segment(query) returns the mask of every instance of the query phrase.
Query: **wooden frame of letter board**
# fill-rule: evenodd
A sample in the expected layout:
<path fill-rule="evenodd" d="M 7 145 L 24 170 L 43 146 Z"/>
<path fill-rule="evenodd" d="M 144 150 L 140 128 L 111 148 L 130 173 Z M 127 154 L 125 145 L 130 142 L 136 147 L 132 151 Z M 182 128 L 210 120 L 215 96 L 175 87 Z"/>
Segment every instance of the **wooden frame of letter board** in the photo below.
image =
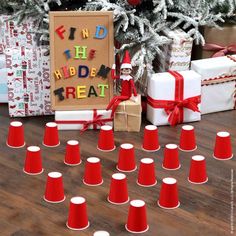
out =
<path fill-rule="evenodd" d="M 111 68 L 114 62 L 114 46 L 113 23 L 113 13 L 110 11 L 105 12 L 95 11 L 85 11 L 87 12 L 79 11 L 69 11 L 65 12 L 61 11 L 61 12 L 49 12 L 50 22 L 50 46 L 51 80 L 51 94 L 52 110 L 76 110 L 99 109 L 105 109 L 113 95 L 113 81 L 111 78 L 111 73 L 108 73 L 107 79 L 105 80 L 99 77 L 89 78 L 78 78 L 78 65 L 86 65 L 90 68 L 97 68 L 97 73 L 102 64 Z M 80 99 L 76 98 L 64 99 L 63 101 L 59 101 L 58 97 L 54 95 L 54 90 L 61 87 L 82 85 L 86 85 L 86 94 L 87 96 L 90 85 L 93 85 L 99 95 L 100 89 L 96 89 L 99 83 L 108 84 L 109 88 L 105 90 L 105 97 L 88 97 Z M 91 60 L 74 59 L 74 45 L 87 46 L 87 57 L 91 48 L 96 50 L 95 58 Z M 65 65 L 76 67 L 76 75 L 67 79 L 61 79 L 56 82 L 54 75 L 54 71 Z M 107 28 L 108 32 L 107 36 L 103 39 L 95 39 L 94 37 L 97 25 L 103 25 Z M 56 35 L 55 29 L 63 24 L 65 31 L 64 36 L 64 40 L 60 39 L 58 35 Z M 68 40 L 70 27 L 76 27 L 75 40 Z M 82 39 L 81 34 L 81 30 L 88 27 L 90 35 L 88 39 Z M 67 60 L 64 54 L 65 49 L 70 49 L 72 58 Z"/>

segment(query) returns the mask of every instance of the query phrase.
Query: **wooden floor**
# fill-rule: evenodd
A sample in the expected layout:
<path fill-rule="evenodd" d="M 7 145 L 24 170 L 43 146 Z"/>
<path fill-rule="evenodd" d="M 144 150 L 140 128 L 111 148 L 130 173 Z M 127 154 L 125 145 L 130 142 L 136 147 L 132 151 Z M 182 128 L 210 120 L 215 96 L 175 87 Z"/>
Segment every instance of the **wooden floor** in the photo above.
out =
<path fill-rule="evenodd" d="M 60 132 L 61 145 L 56 148 L 46 148 L 41 146 L 45 123 L 53 120 L 53 116 L 21 119 L 24 124 L 27 145 L 39 145 L 42 149 L 43 157 L 44 173 L 34 177 L 24 174 L 22 170 L 25 156 L 25 149 L 10 149 L 5 144 L 10 120 L 7 113 L 6 105 L 0 105 L 0 235 L 29 236 L 47 235 L 51 236 L 58 235 L 68 236 L 73 235 L 92 235 L 95 230 L 108 230 L 112 236 L 131 235 L 125 231 L 125 226 L 129 204 L 118 206 L 112 205 L 106 201 L 109 188 L 111 174 L 116 172 L 115 166 L 117 161 L 118 149 L 110 153 L 99 152 L 96 147 L 98 131 L 88 131 L 81 136 L 79 131 L 66 131 Z M 147 205 L 147 213 L 150 230 L 143 235 L 157 236 L 177 235 L 186 236 L 194 235 L 213 236 L 230 235 L 231 227 L 230 217 L 234 218 L 234 235 L 236 232 L 235 209 L 235 201 L 232 217 L 231 199 L 232 170 L 236 170 L 235 157 L 228 161 L 218 161 L 212 158 L 212 151 L 216 132 L 222 130 L 229 131 L 232 136 L 233 150 L 236 155 L 236 111 L 229 111 L 203 116 L 201 122 L 194 123 L 197 137 L 198 149 L 191 153 L 180 153 L 181 169 L 174 171 L 169 171 L 162 169 L 161 165 L 163 158 L 163 148 L 155 153 L 146 153 L 141 150 L 142 133 L 146 121 L 143 122 L 142 132 L 137 133 L 115 132 L 115 141 L 117 146 L 124 142 L 130 142 L 135 145 L 137 161 L 144 157 L 150 157 L 155 159 L 158 183 L 155 187 L 147 188 L 137 186 L 136 182 L 137 172 L 127 174 L 128 178 L 129 195 L 131 199 L 144 199 Z M 75 232 L 67 229 L 65 225 L 67 217 L 70 198 L 77 195 L 84 196 L 87 200 L 89 218 L 91 225 L 87 230 L 80 232 Z M 164 210 L 158 207 L 156 202 L 159 196 L 161 179 L 169 176 L 175 177 L 178 181 L 179 195 L 181 204 L 179 208 L 174 210 Z M 47 173 L 52 171 L 58 171 L 63 173 L 66 198 L 65 202 L 58 204 L 50 204 L 43 201 L 44 190 Z M 87 187 L 82 182 L 85 159 L 91 156 L 98 156 L 102 160 L 104 184 L 97 187 Z M 193 154 L 201 154 L 206 157 L 209 182 L 203 185 L 193 185 L 187 181 L 190 159 Z M 82 158 L 83 162 L 80 166 L 74 167 L 65 166 L 63 162 L 66 141 L 70 139 L 77 139 L 81 142 Z M 181 126 L 173 127 L 159 127 L 159 137 L 162 148 L 166 143 L 178 143 Z M 234 196 L 236 195 L 235 184 L 234 186 Z M 236 176 L 234 171 L 234 185 Z"/>

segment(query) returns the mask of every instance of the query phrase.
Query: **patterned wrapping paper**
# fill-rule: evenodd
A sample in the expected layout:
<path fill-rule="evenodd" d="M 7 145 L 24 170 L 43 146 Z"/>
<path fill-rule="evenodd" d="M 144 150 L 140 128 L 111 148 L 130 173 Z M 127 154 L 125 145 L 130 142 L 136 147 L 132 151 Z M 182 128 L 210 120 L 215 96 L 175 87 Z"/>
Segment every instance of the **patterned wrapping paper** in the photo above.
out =
<path fill-rule="evenodd" d="M 162 58 L 158 58 L 156 62 L 156 65 L 158 72 L 164 72 L 170 70 L 178 71 L 182 71 L 189 70 L 191 59 L 191 54 L 192 50 L 193 40 L 189 35 L 182 30 L 180 29 L 175 29 L 177 30 L 169 31 L 165 30 L 164 35 L 172 39 L 172 43 L 169 45 L 164 46 L 162 49 L 164 57 Z"/>
<path fill-rule="evenodd" d="M 5 63 L 6 62 L 5 57 L 5 55 L 4 54 L 0 54 L 0 102 L 2 103 L 6 103 L 8 100 L 8 96 L 7 79 L 7 71 Z"/>
<path fill-rule="evenodd" d="M 19 47 L 15 48 L 5 48 L 7 68 L 8 78 L 8 88 L 9 110 L 9 115 L 12 117 L 23 117 L 28 116 L 49 115 L 53 114 L 51 109 L 50 92 L 50 80 L 49 61 L 49 57 L 44 55 L 42 49 L 38 48 L 32 48 Z"/>

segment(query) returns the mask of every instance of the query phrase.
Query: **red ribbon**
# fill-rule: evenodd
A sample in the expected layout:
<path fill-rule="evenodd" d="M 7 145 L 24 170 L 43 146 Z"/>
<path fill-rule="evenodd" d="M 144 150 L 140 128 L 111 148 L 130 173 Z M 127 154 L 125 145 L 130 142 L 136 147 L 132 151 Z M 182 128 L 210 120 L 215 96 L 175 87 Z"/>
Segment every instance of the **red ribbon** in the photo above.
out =
<path fill-rule="evenodd" d="M 212 51 L 216 52 L 211 56 L 213 57 L 217 57 L 224 56 L 228 54 L 235 54 L 236 52 L 236 45 L 223 46 L 215 44 L 212 44 L 208 43 L 210 44 L 205 44 L 203 47 L 203 49 L 208 51 Z"/>
<path fill-rule="evenodd" d="M 99 115 L 98 116 L 96 108 L 95 110 L 94 108 L 93 113 L 93 119 L 91 120 L 86 121 L 84 120 L 71 120 L 67 121 L 63 120 L 56 121 L 57 124 L 81 124 L 83 125 L 83 129 L 82 127 L 81 132 L 87 131 L 86 130 L 90 127 L 88 126 L 93 125 L 93 129 L 97 129 L 97 126 L 101 126 L 106 124 L 106 122 L 110 122 L 114 119 L 110 118 L 102 119 L 103 115 Z"/>
<path fill-rule="evenodd" d="M 198 105 L 201 101 L 201 96 L 196 96 L 185 99 L 183 99 L 184 77 L 177 72 L 175 71 L 169 71 L 169 73 L 173 75 L 175 78 L 175 99 L 174 101 L 170 100 L 155 100 L 148 96 L 147 98 L 148 104 L 154 108 L 163 108 L 165 111 L 168 116 L 169 114 L 168 121 L 170 125 L 174 126 L 179 123 L 183 122 L 184 115 L 183 108 L 186 108 L 191 110 L 195 112 L 200 112 L 198 108 Z"/>

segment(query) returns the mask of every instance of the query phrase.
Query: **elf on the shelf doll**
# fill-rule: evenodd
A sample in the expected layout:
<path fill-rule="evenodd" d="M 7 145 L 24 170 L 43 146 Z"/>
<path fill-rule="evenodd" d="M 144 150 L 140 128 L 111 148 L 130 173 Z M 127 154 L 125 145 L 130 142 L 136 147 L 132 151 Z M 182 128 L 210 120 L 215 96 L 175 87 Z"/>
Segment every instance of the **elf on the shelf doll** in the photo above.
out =
<path fill-rule="evenodd" d="M 134 96 L 135 97 L 137 97 L 137 92 L 135 86 L 133 77 L 131 76 L 132 68 L 129 52 L 127 51 L 125 51 L 125 52 L 121 66 L 121 74 L 120 76 L 116 76 L 115 73 L 115 68 L 112 68 L 112 78 L 115 79 L 120 79 L 121 81 L 121 94 L 122 95 L 113 97 L 106 109 L 107 110 L 113 109 L 112 110 L 111 117 L 113 117 L 116 109 L 120 102 L 127 100 L 128 100 Z M 137 99 L 133 99 L 134 101 Z"/>

